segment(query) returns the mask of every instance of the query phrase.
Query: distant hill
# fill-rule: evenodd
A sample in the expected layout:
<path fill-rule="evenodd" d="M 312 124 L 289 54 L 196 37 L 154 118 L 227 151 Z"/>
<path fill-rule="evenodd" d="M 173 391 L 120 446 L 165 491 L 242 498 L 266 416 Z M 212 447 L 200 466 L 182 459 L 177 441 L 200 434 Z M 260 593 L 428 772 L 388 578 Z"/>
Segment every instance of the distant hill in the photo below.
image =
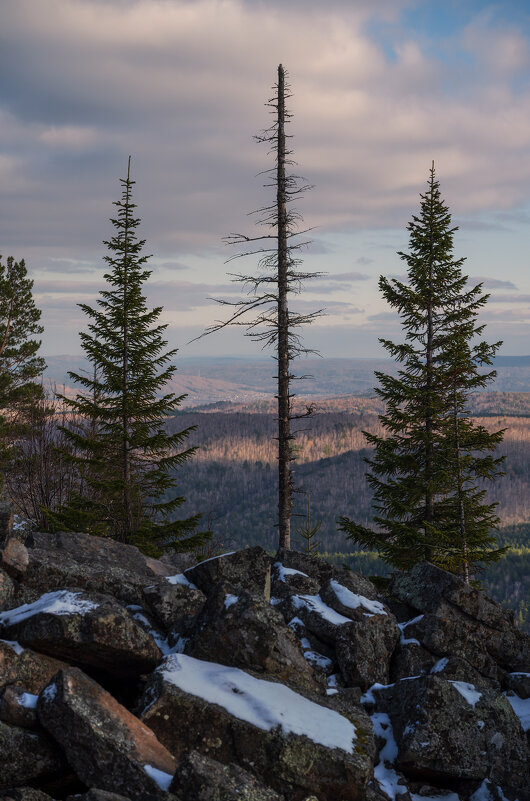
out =
<path fill-rule="evenodd" d="M 275 393 L 276 367 L 272 357 L 253 360 L 227 357 L 192 358 L 177 359 L 177 372 L 168 389 L 178 394 L 187 394 L 186 407 L 222 402 L 247 402 L 272 399 Z M 307 380 L 293 382 L 293 389 L 300 397 L 325 398 L 341 396 L 371 397 L 376 380 L 374 370 L 394 374 L 399 368 L 393 361 L 386 359 L 356 359 L 314 358 L 295 361 L 293 372 L 300 376 L 309 376 Z M 507 392 L 530 392 L 530 356 L 503 356 L 496 359 L 497 380 L 488 387 L 488 391 Z M 65 386 L 67 391 L 72 391 L 72 383 L 67 370 L 89 370 L 91 365 L 80 355 L 58 355 L 46 357 L 48 368 L 45 377 L 61 387 Z"/>

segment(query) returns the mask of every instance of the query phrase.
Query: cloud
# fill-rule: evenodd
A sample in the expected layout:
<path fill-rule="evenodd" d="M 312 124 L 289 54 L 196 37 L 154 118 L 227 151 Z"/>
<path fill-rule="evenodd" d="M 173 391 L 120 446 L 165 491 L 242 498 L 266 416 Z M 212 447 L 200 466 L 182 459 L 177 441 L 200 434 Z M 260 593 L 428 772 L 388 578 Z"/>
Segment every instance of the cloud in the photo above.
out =
<path fill-rule="evenodd" d="M 364 265 L 368 265 L 374 263 L 374 259 L 369 257 L 368 257 L 363 256 L 356 259 L 356 263 L 359 264 Z"/>
<path fill-rule="evenodd" d="M 354 272 L 346 272 L 342 273 L 330 274 L 323 277 L 322 280 L 342 282 L 354 282 L 367 280 L 372 277 L 364 273 Z"/>
<path fill-rule="evenodd" d="M 499 303 L 506 303 L 510 304 L 523 303 L 530 303 L 530 295 L 526 294 L 508 294 L 502 295 L 491 295 L 488 302 Z"/>
<path fill-rule="evenodd" d="M 469 283 L 475 285 L 482 282 L 484 289 L 518 289 L 512 281 L 479 276 L 469 276 Z"/>

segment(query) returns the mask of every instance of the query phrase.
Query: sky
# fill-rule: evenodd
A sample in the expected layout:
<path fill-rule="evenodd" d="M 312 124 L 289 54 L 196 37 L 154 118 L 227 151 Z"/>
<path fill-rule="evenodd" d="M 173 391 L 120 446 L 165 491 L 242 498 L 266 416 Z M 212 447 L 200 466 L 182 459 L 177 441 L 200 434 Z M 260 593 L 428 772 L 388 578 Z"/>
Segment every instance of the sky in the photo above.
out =
<path fill-rule="evenodd" d="M 270 124 L 269 100 L 279 62 L 288 70 L 292 94 L 290 131 L 297 169 L 314 188 L 296 203 L 313 241 L 303 253 L 304 269 L 326 274 L 305 284 L 297 303 L 300 310 L 326 308 L 326 314 L 305 331 L 305 343 L 327 357 L 383 357 L 379 337 L 400 339 L 399 321 L 378 292 L 379 275 L 402 276 L 406 268 L 396 252 L 408 250 L 407 222 L 417 213 L 432 161 L 456 226 L 454 256 L 466 256 L 464 271 L 492 295 L 481 315 L 488 341 L 503 340 L 502 355 L 530 354 L 530 7 L 525 2 L 460 0 L 197 0 L 0 0 L 0 254 L 25 259 L 44 327 L 44 354 L 81 353 L 78 332 L 86 329 L 87 319 L 76 303 L 93 303 L 104 284 L 106 241 L 112 234 L 111 218 L 131 154 L 135 200 L 152 272 L 145 290 L 151 305 L 162 305 L 169 343 L 183 357 L 263 355 L 260 347 L 235 327 L 189 343 L 224 313 L 210 298 L 241 298 L 241 288 L 230 279 L 229 272 L 254 272 L 256 260 L 225 264 L 233 251 L 222 240 L 230 232 L 258 234 L 251 212 L 273 199 L 259 173 L 272 165 L 270 153 L 252 137 Z"/>

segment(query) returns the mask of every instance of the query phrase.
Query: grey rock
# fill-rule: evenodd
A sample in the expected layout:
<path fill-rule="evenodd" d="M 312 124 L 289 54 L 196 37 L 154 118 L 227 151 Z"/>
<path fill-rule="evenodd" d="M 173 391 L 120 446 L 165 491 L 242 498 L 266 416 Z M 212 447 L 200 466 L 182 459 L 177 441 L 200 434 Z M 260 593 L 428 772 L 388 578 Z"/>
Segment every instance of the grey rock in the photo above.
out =
<path fill-rule="evenodd" d="M 185 650 L 190 655 L 199 659 L 215 662 L 269 675 L 300 689 L 318 692 L 318 686 L 315 681 L 312 668 L 304 657 L 299 641 L 292 630 L 286 624 L 281 614 L 262 597 L 245 590 L 239 590 L 237 595 L 229 594 L 227 585 L 219 585 L 210 595 L 202 613 L 199 617 L 196 628 Z"/>
<path fill-rule="evenodd" d="M 198 589 L 181 584 L 172 584 L 163 579 L 142 589 L 142 593 L 145 602 L 166 632 L 174 631 L 184 636 L 188 635 L 195 623 L 198 614 L 202 609 L 207 597 Z"/>
<path fill-rule="evenodd" d="M 159 561 L 171 568 L 171 575 L 184 572 L 187 569 L 197 564 L 197 559 L 194 553 L 184 552 L 181 553 L 173 551 L 169 551 L 164 553 L 160 556 Z"/>
<path fill-rule="evenodd" d="M 195 585 L 207 595 L 214 590 L 217 584 L 224 583 L 235 589 L 245 589 L 263 596 L 266 600 L 270 600 L 271 570 L 271 560 L 265 550 L 259 546 L 254 546 L 206 560 L 185 571 L 185 577 Z"/>
<path fill-rule="evenodd" d="M 10 502 L 1 500 L 0 503 L 0 549 L 4 549 L 5 545 L 12 535 L 13 523 L 14 516 L 12 504 Z"/>
<path fill-rule="evenodd" d="M 67 797 L 66 801 L 133 801 L 130 798 L 116 793 L 95 788 L 91 788 L 87 793 L 72 795 Z"/>
<path fill-rule="evenodd" d="M 512 691 L 522 699 L 526 699 L 530 698 L 530 673 L 515 672 L 517 673 L 510 673 L 505 676 L 503 682 L 503 687 L 508 690 Z"/>
<path fill-rule="evenodd" d="M 26 693 L 22 687 L 13 684 L 5 687 L 0 691 L 0 720 L 6 723 L 23 728 L 30 729 L 37 729 L 38 725 L 36 707 L 37 695 Z"/>
<path fill-rule="evenodd" d="M 474 692 L 475 688 L 456 684 L 434 675 L 404 681 L 377 692 L 378 708 L 387 711 L 390 716 L 398 747 L 396 767 L 412 779 L 436 780 L 437 785 L 457 780 L 480 781 L 487 777 L 504 788 L 525 789 L 530 781 L 527 743 L 519 722 L 505 697 L 492 689 L 480 689 L 480 696 Z"/>
<path fill-rule="evenodd" d="M 154 733 L 94 681 L 74 667 L 60 672 L 40 695 L 38 705 L 39 720 L 65 751 L 68 761 L 85 785 L 134 798 L 140 797 L 144 801 L 159 801 L 167 797 L 152 777 L 143 769 L 146 765 L 167 775 L 168 785 L 174 773 L 175 762 L 172 756 L 157 739 Z"/>
<path fill-rule="evenodd" d="M 15 603 L 15 585 L 13 581 L 10 577 L 4 570 L 0 568 L 0 611 L 2 611 L 11 608 Z"/>
<path fill-rule="evenodd" d="M 391 682 L 395 682 L 407 677 L 424 675 L 428 674 L 438 661 L 437 657 L 418 644 L 414 643 L 402 644 L 398 642 L 391 659 L 389 678 Z"/>
<path fill-rule="evenodd" d="M 317 582 L 319 586 L 333 577 L 333 569 L 330 564 L 320 557 L 310 555 L 294 550 L 280 548 L 277 553 L 274 561 L 280 562 L 286 568 L 293 569 L 305 574 Z"/>
<path fill-rule="evenodd" d="M 2 566 L 9 574 L 22 581 L 27 586 L 41 592 L 72 587 L 109 594 L 126 603 L 140 603 L 142 599 L 142 587 L 152 582 L 154 576 L 170 575 L 175 572 L 172 567 L 158 560 L 145 556 L 134 546 L 82 533 L 54 533 L 32 532 L 25 538 L 25 546 L 20 547 L 12 545 L 13 539 L 7 544 L 11 550 L 2 554 Z"/>
<path fill-rule="evenodd" d="M 13 726 L 0 722 L 0 790 L 17 787 L 51 778 L 62 772 L 66 765 L 63 757 L 58 748 L 46 734 L 39 732 L 31 732 L 25 729 Z"/>
<path fill-rule="evenodd" d="M 293 594 L 317 594 L 320 586 L 320 580 L 304 573 L 293 568 L 287 568 L 278 561 L 272 564 L 271 583 L 271 597 L 276 598 L 284 598 Z"/>
<path fill-rule="evenodd" d="M 17 643 L 0 640 L 0 688 L 13 684 L 19 686 L 29 693 L 38 694 L 49 683 L 51 679 L 58 671 L 66 666 L 64 662 L 42 654 L 35 652 L 28 648 L 24 648 Z"/>
<path fill-rule="evenodd" d="M 175 681 L 182 680 L 183 670 L 193 672 L 202 669 L 197 661 L 183 655 L 175 655 L 167 658 L 163 664 L 151 677 L 141 702 L 145 709 L 142 718 L 177 759 L 182 759 L 189 750 L 196 750 L 225 764 L 235 763 L 254 774 L 266 785 L 285 795 L 289 801 L 295 801 L 309 794 L 315 794 L 320 801 L 359 801 L 363 798 L 364 788 L 371 775 L 372 761 L 364 745 L 367 734 L 358 730 L 359 741 L 354 741 L 353 753 L 337 748 L 330 748 L 312 741 L 308 737 L 283 730 L 278 727 L 262 728 L 246 719 L 243 711 L 240 718 L 219 704 L 210 702 L 177 686 Z M 280 684 L 252 679 L 255 697 L 263 698 L 265 691 L 269 697 L 278 687 L 278 695 L 284 708 L 299 707 L 300 701 L 287 696 L 288 690 Z M 234 698 L 243 695 L 240 710 L 251 709 L 253 702 L 245 699 L 245 692 L 237 689 L 243 672 L 233 668 L 224 668 L 222 686 L 229 692 L 233 682 Z M 330 728 L 348 725 L 336 717 Z M 311 713 L 312 717 L 320 706 L 314 703 Z M 321 698 L 322 706 L 328 706 L 327 699 Z M 175 725 L 175 721 L 185 721 L 186 725 Z"/>
<path fill-rule="evenodd" d="M 6 790 L 0 792 L 0 801 L 53 801 L 53 798 L 40 790 L 29 787 L 18 787 Z"/>
<path fill-rule="evenodd" d="M 81 591 L 60 591 L 45 595 L 33 605 L 0 614 L 0 631 L 5 639 L 17 641 L 24 645 L 52 656 L 85 665 L 90 665 L 120 676 L 136 675 L 153 670 L 161 659 L 161 652 L 152 638 L 115 599 L 106 595 Z M 58 612 L 53 610 L 58 604 L 62 605 Z"/>
<path fill-rule="evenodd" d="M 209 757 L 196 751 L 190 751 L 184 760 L 179 766 L 170 789 L 178 794 L 182 801 L 283 801 L 284 797 L 271 788 L 266 787 L 247 771 L 235 764 L 224 765 Z"/>
<path fill-rule="evenodd" d="M 338 631 L 335 643 L 338 664 L 346 686 L 358 686 L 365 690 L 375 683 L 387 684 L 389 680 L 390 659 L 400 634 L 394 619 L 389 615 L 374 614 L 370 617 L 362 617 L 357 621 L 341 626 Z"/>

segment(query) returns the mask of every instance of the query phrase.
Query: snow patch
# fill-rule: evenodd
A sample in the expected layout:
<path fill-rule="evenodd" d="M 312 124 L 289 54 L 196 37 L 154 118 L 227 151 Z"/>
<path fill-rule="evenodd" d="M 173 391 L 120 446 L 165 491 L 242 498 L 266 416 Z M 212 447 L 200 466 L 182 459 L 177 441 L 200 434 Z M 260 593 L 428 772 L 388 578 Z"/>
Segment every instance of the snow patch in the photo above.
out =
<path fill-rule="evenodd" d="M 419 646 L 420 642 L 415 638 L 405 638 L 404 631 L 408 626 L 416 623 L 423 619 L 424 615 L 423 614 L 403 623 L 398 624 L 398 628 L 401 630 L 400 644 L 403 645 L 415 644 Z"/>
<path fill-rule="evenodd" d="M 17 698 L 17 702 L 19 706 L 30 709 L 34 709 L 37 707 L 38 695 L 33 694 L 24 692 Z"/>
<path fill-rule="evenodd" d="M 498 797 L 503 801 L 508 801 L 501 788 L 497 786 L 497 794 L 494 795 L 493 790 L 494 787 L 489 779 L 484 779 L 480 786 L 470 797 L 469 801 L 495 801 Z"/>
<path fill-rule="evenodd" d="M 352 624 L 352 620 L 338 613 L 330 607 L 321 599 L 320 595 L 295 595 L 291 599 L 294 607 L 297 609 L 305 608 L 309 611 L 314 611 L 325 620 L 333 625 L 337 625 Z"/>
<path fill-rule="evenodd" d="M 525 732 L 530 731 L 530 698 L 526 699 L 522 699 L 518 696 L 514 694 L 513 695 L 505 693 L 507 699 L 511 705 L 514 712 L 519 719 L 522 727 Z"/>
<path fill-rule="evenodd" d="M 228 609 L 233 605 L 237 603 L 239 599 L 238 596 L 231 594 L 226 594 L 224 604 L 224 609 Z"/>
<path fill-rule="evenodd" d="M 353 609 L 362 608 L 375 615 L 388 615 L 383 604 L 379 602 L 371 600 L 361 595 L 354 593 L 336 581 L 331 579 L 330 585 L 340 603 L 345 607 Z"/>
<path fill-rule="evenodd" d="M 14 652 L 18 655 L 21 655 L 24 651 L 25 650 L 18 642 L 14 641 L 0 639 L 0 642 L 9 645 Z"/>
<path fill-rule="evenodd" d="M 312 650 L 308 649 L 304 651 L 304 656 L 307 661 L 312 665 L 316 666 L 325 670 L 331 667 L 333 663 L 331 659 L 320 653 Z"/>
<path fill-rule="evenodd" d="M 99 604 L 82 597 L 82 592 L 73 592 L 64 590 L 44 594 L 36 601 L 30 604 L 25 604 L 15 609 L 0 614 L 0 624 L 5 626 L 19 623 L 40 613 L 50 614 L 56 616 L 79 614 L 83 615 L 98 608 Z"/>
<path fill-rule="evenodd" d="M 183 585 L 195 590 L 198 588 L 182 573 L 172 576 L 165 577 L 168 582 L 173 585 Z"/>
<path fill-rule="evenodd" d="M 361 696 L 360 703 L 363 704 L 375 704 L 376 700 L 373 694 L 375 691 L 395 686 L 394 684 L 385 685 L 380 683 L 375 683 Z"/>
<path fill-rule="evenodd" d="M 133 618 L 142 624 L 142 628 L 150 635 L 164 656 L 175 652 L 177 646 L 171 647 L 167 638 L 165 638 L 160 632 L 153 628 L 151 623 L 145 613 L 145 610 L 140 605 L 128 605 L 127 608 L 130 611 Z"/>
<path fill-rule="evenodd" d="M 478 692 L 474 686 L 474 685 L 466 682 L 450 680 L 450 682 L 465 700 L 473 707 L 475 706 L 482 696 L 482 693 Z"/>
<path fill-rule="evenodd" d="M 52 701 L 56 697 L 57 693 L 57 687 L 55 683 L 51 683 L 41 692 L 41 697 L 47 701 Z"/>
<path fill-rule="evenodd" d="M 431 668 L 430 673 L 432 674 L 436 674 L 442 672 L 443 672 L 449 661 L 449 659 L 445 657 L 441 659 Z"/>
<path fill-rule="evenodd" d="M 149 764 L 145 764 L 143 768 L 145 772 L 149 777 L 153 779 L 160 789 L 164 791 L 168 791 L 172 780 L 174 775 L 162 771 Z"/>
<path fill-rule="evenodd" d="M 200 660 L 185 655 L 175 654 L 166 658 L 158 669 L 166 680 L 186 692 L 222 707 L 230 714 L 268 732 L 278 726 L 283 732 L 304 735 L 314 742 L 329 748 L 338 748 L 348 753 L 353 753 L 356 731 L 353 724 L 337 712 L 312 702 L 281 684 L 258 679 L 239 669 Z"/>
<path fill-rule="evenodd" d="M 334 695 L 338 693 L 338 680 L 341 674 L 333 674 L 328 677 L 326 695 Z"/>
<path fill-rule="evenodd" d="M 286 582 L 286 577 L 294 575 L 300 575 L 304 577 L 308 577 L 308 575 L 301 571 L 291 568 L 284 567 L 281 562 L 275 562 L 273 566 L 277 570 L 278 579 L 283 582 Z"/>
<path fill-rule="evenodd" d="M 374 770 L 374 777 L 378 783 L 382 791 L 393 801 L 395 801 L 397 795 L 406 793 L 407 789 L 401 782 L 401 778 L 392 767 L 398 754 L 398 748 L 395 740 L 391 723 L 389 716 L 385 713 L 374 713 L 371 717 L 373 727 L 374 735 L 380 737 L 384 740 L 385 744 L 379 753 L 379 763 Z"/>

